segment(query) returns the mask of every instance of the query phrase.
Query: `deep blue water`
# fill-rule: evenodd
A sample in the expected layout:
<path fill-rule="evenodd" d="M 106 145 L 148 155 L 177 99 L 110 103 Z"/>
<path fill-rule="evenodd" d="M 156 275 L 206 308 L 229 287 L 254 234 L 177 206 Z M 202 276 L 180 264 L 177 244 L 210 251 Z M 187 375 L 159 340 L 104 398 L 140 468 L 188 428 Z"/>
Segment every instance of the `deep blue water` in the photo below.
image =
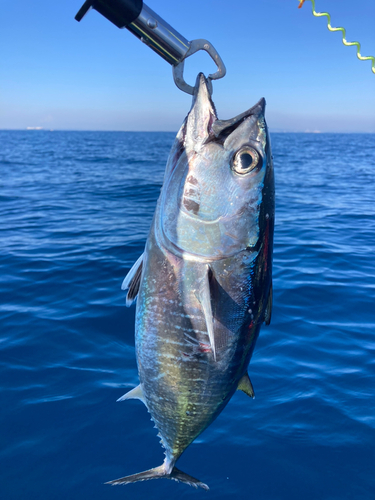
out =
<path fill-rule="evenodd" d="M 116 399 L 138 382 L 134 348 L 134 307 L 127 309 L 120 285 L 129 268 L 142 252 L 161 184 L 165 164 L 174 133 L 35 132 L 0 131 L 0 498 L 5 500 L 26 499 L 82 500 L 193 498 L 277 500 L 374 500 L 375 489 L 375 135 L 295 134 L 272 134 L 277 196 L 274 263 L 274 306 L 271 326 L 262 328 L 249 371 L 257 395 L 254 401 L 238 391 L 218 419 L 189 447 L 179 462 L 179 468 L 209 484 L 208 494 L 165 479 L 120 487 L 104 486 L 105 481 L 160 465 L 164 456 L 148 413 L 139 401 L 116 403 Z"/>

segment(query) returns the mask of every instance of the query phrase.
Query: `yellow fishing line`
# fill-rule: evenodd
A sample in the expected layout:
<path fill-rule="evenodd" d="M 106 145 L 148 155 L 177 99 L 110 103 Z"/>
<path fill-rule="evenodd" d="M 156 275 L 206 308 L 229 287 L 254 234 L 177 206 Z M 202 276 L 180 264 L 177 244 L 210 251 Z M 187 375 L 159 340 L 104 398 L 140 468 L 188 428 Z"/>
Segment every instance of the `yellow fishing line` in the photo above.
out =
<path fill-rule="evenodd" d="M 363 61 L 368 60 L 372 60 L 372 71 L 375 75 L 375 57 L 369 56 L 370 57 L 365 57 L 360 54 L 360 49 L 361 47 L 359 42 L 348 42 L 346 39 L 346 32 L 344 28 L 340 27 L 335 28 L 331 26 L 331 18 L 329 13 L 325 12 L 315 12 L 315 0 L 310 0 L 312 3 L 312 12 L 315 17 L 319 17 L 326 16 L 328 20 L 327 26 L 329 30 L 333 32 L 337 31 L 341 31 L 343 35 L 342 41 L 345 46 L 357 46 L 357 58 Z M 300 4 L 299 4 L 298 8 L 301 8 L 306 0 L 300 0 Z"/>

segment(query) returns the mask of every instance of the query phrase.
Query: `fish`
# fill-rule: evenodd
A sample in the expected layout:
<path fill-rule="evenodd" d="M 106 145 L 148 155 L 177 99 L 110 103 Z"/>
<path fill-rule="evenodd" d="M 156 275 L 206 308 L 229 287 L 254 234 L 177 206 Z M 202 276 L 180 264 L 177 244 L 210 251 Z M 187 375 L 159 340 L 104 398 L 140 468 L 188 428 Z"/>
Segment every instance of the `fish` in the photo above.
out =
<path fill-rule="evenodd" d="M 270 324 L 272 305 L 272 262 L 275 209 L 274 171 L 270 140 L 265 118 L 265 102 L 264 97 L 253 107 L 232 119 L 219 121 L 210 93 L 206 77 L 200 72 L 195 85 L 192 107 L 177 135 L 167 162 L 163 184 L 144 251 L 127 275 L 121 287 L 127 291 L 127 306 L 136 300 L 135 343 L 140 384 L 118 400 L 139 399 L 144 403 L 152 418 L 165 451 L 165 459 L 162 465 L 149 470 L 114 480 L 107 484 L 118 485 L 159 478 L 166 478 L 182 482 L 197 488 L 209 489 L 206 484 L 178 469 L 175 464 L 185 450 L 219 415 L 237 390 L 241 390 L 253 399 L 254 390 L 248 374 L 248 367 L 262 323 Z"/>

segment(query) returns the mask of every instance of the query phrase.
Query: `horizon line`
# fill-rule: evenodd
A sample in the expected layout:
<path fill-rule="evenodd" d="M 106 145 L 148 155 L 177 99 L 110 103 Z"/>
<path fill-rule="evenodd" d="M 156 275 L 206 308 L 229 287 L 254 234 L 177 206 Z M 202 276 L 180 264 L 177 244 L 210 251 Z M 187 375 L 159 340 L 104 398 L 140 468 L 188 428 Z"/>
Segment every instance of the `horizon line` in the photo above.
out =
<path fill-rule="evenodd" d="M 41 127 L 37 126 L 38 127 L 14 128 L 0 128 L 1 133 L 2 131 L 13 132 L 11 131 L 24 132 L 98 132 L 102 133 L 106 132 L 111 133 L 173 133 L 177 134 L 178 130 L 119 130 L 87 129 L 53 129 Z M 313 134 L 375 134 L 375 131 L 371 132 L 367 131 L 337 131 L 303 130 L 284 130 L 268 128 L 270 133 L 290 133 Z"/>

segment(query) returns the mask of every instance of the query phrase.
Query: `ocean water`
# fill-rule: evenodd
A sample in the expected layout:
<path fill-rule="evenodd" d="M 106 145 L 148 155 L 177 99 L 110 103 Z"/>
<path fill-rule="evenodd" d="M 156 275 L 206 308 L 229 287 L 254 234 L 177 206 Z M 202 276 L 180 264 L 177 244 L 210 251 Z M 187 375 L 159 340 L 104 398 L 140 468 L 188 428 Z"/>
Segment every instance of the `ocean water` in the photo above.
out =
<path fill-rule="evenodd" d="M 190 446 L 178 463 L 181 469 L 209 484 L 209 493 L 164 479 L 119 487 L 105 486 L 104 482 L 162 464 L 164 455 L 149 415 L 140 401 L 116 403 L 116 399 L 138 383 L 134 346 L 134 307 L 127 309 L 120 283 L 143 249 L 161 184 L 165 164 L 174 133 L 113 133 L 91 132 L 0 131 L 0 498 L 6 500 L 27 499 L 82 500 L 193 498 L 277 500 L 374 500 L 375 494 L 375 135 L 305 134 L 272 134 L 277 194 L 274 263 L 274 306 L 271 326 L 262 329 L 249 370 L 256 394 L 254 401 L 238 391 L 218 419 Z"/>

